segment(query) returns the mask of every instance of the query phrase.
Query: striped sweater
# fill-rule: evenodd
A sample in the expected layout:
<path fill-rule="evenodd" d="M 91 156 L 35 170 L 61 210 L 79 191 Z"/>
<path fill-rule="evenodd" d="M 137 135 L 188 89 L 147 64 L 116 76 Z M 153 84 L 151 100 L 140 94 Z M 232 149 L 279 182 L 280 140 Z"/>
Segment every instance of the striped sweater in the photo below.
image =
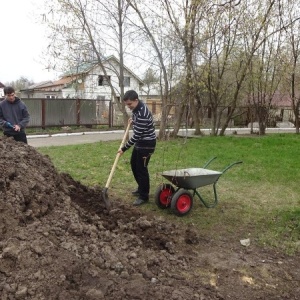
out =
<path fill-rule="evenodd" d="M 138 105 L 135 108 L 132 112 L 132 116 L 133 134 L 132 136 L 124 146 L 122 149 L 123 152 L 127 150 L 132 146 L 135 145 L 135 148 L 140 149 L 154 149 L 156 144 L 156 137 L 152 114 L 148 108 L 143 102 L 139 101 Z"/>

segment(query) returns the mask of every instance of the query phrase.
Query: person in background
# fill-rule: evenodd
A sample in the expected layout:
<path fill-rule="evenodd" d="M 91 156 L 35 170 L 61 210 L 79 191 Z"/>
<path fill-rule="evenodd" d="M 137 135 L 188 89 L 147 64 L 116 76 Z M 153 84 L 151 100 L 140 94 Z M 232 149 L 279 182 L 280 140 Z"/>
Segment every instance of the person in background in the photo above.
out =
<path fill-rule="evenodd" d="M 4 135 L 9 137 L 13 137 L 15 141 L 23 142 L 27 144 L 27 137 L 25 131 L 25 129 L 30 119 L 30 115 L 29 114 L 26 106 L 23 101 L 19 98 L 15 96 L 15 91 L 13 87 L 9 86 L 4 87 L 4 99 L 0 103 L 0 125 L 3 129 Z"/>
<path fill-rule="evenodd" d="M 123 147 L 117 152 L 122 154 L 132 146 L 134 145 L 130 162 L 133 175 L 138 186 L 137 190 L 133 191 L 132 194 L 138 196 L 133 205 L 137 206 L 145 203 L 149 201 L 150 182 L 148 166 L 151 156 L 154 153 L 156 145 L 156 134 L 152 115 L 147 106 L 143 102 L 139 100 L 137 92 L 133 90 L 128 90 L 125 94 L 123 99 L 126 105 L 132 112 L 132 116 L 129 120 L 133 127 L 133 135 Z"/>

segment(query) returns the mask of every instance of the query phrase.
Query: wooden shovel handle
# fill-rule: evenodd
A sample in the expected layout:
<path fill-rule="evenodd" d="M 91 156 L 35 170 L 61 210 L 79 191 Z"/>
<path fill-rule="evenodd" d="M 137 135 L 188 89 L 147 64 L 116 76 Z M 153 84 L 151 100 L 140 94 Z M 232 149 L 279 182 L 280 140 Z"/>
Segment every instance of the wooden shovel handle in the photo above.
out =
<path fill-rule="evenodd" d="M 107 190 L 109 186 L 113 176 L 115 170 L 118 162 L 119 158 L 121 155 L 120 153 L 117 153 L 114 163 L 110 172 L 110 174 L 106 183 L 105 187 Z M 126 129 L 121 143 L 120 146 L 121 149 L 124 146 L 126 139 L 127 136 L 130 128 L 130 124 L 129 122 Z"/>

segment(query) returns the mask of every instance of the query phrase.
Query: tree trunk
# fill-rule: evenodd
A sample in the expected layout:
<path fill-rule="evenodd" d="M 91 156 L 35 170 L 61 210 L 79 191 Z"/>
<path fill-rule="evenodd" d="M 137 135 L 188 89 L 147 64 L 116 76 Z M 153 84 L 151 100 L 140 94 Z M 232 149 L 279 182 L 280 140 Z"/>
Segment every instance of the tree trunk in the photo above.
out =
<path fill-rule="evenodd" d="M 184 112 L 185 110 L 185 104 L 180 103 L 180 105 L 177 110 L 175 115 L 176 117 L 176 121 L 174 125 L 174 127 L 171 135 L 174 137 L 178 134 L 182 121 Z"/>

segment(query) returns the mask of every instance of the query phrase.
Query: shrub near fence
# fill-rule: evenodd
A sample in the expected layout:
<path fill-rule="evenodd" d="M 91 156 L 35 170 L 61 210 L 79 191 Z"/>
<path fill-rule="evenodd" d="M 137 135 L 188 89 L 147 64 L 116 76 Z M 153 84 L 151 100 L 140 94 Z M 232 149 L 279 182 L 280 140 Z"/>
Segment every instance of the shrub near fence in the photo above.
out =
<path fill-rule="evenodd" d="M 254 122 L 258 122 L 259 118 L 258 113 L 254 107 L 248 106 L 237 106 L 228 126 L 231 127 L 248 127 L 248 125 Z M 295 117 L 291 107 L 274 106 L 270 108 L 266 111 L 266 119 L 267 127 L 276 127 L 277 122 L 289 122 L 294 123 Z M 201 116 L 200 122 L 202 128 L 211 128 L 212 122 L 212 110 L 210 106 L 203 106 L 199 108 L 198 115 Z M 155 123 L 159 126 L 162 116 L 162 109 L 161 104 L 156 101 L 152 100 L 147 100 L 146 102 L 149 108 L 152 112 Z M 179 105 L 175 105 L 167 104 L 168 108 L 167 123 L 169 126 L 173 126 L 176 119 L 176 114 L 178 113 L 178 109 L 182 110 L 182 107 Z M 182 123 L 187 125 L 188 127 L 192 127 L 193 123 L 192 114 L 189 107 L 186 106 L 184 111 L 182 113 Z M 231 107 L 225 106 L 218 106 L 217 110 L 218 118 L 219 116 L 223 125 L 231 110 Z"/>
<path fill-rule="evenodd" d="M 27 127 L 37 127 L 66 126 L 107 125 L 112 128 L 113 122 L 112 104 L 110 100 L 102 100 L 80 99 L 41 99 L 31 98 L 27 99 L 22 98 L 27 107 L 30 114 L 30 121 Z"/>

